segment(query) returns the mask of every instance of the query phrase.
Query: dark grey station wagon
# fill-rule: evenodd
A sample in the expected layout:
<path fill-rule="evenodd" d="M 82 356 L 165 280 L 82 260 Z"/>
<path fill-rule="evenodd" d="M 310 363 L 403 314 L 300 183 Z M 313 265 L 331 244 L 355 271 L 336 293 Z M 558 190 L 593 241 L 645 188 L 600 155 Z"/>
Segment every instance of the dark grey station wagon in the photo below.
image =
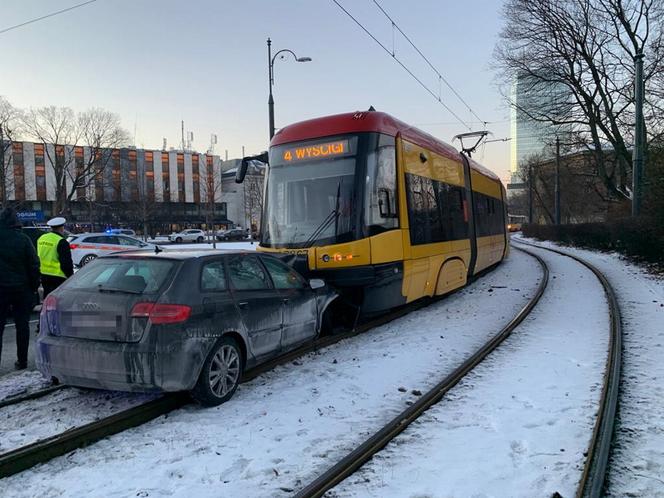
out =
<path fill-rule="evenodd" d="M 273 256 L 247 251 L 190 250 L 186 251 L 137 251 L 101 257 L 84 267 L 46 298 L 42 307 L 37 353 L 37 366 L 44 376 L 75 386 L 130 391 L 189 391 L 202 404 L 209 406 L 220 404 L 233 396 L 244 370 L 312 340 L 320 333 L 323 313 L 337 294 L 320 280 L 307 281 L 297 272 Z"/>

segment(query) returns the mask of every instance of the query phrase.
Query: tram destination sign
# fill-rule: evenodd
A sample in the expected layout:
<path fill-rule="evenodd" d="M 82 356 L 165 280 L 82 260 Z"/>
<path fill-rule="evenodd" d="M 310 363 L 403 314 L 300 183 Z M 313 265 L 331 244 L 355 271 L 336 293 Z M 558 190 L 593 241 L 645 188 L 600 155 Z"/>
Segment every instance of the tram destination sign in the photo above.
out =
<path fill-rule="evenodd" d="M 312 144 L 294 146 L 286 148 L 282 151 L 281 159 L 286 163 L 290 163 L 302 161 L 307 161 L 327 158 L 337 156 L 342 156 L 350 153 L 349 141 L 346 139 L 327 142 Z"/>

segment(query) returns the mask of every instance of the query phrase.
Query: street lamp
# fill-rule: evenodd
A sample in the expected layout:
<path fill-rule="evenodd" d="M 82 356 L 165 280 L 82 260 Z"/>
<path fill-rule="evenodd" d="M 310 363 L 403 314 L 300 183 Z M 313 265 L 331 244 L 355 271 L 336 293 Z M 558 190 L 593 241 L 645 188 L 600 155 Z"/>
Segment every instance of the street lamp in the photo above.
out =
<path fill-rule="evenodd" d="M 274 118 L 274 102 L 272 90 L 274 80 L 273 76 L 274 72 L 273 66 L 276 59 L 279 54 L 288 53 L 292 55 L 296 62 L 309 62 L 313 59 L 309 57 L 297 57 L 293 51 L 288 49 L 281 49 L 272 56 L 271 51 L 271 41 L 269 37 L 267 40 L 268 54 L 269 90 L 268 106 L 269 112 L 269 135 L 271 140 L 275 133 Z M 282 59 L 286 57 L 283 54 Z"/>

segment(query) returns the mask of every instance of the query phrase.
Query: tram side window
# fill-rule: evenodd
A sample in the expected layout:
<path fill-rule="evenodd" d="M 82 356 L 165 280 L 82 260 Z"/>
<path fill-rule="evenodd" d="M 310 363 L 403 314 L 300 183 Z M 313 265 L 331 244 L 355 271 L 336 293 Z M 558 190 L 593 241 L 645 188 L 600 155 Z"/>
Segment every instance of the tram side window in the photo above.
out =
<path fill-rule="evenodd" d="M 396 154 L 394 138 L 384 135 L 380 135 L 377 151 L 370 153 L 368 157 L 367 166 L 365 206 L 365 222 L 370 236 L 398 227 L 398 218 L 396 192 Z"/>
<path fill-rule="evenodd" d="M 503 209 L 504 209 L 503 202 L 500 200 L 474 191 L 473 195 L 474 199 L 476 231 L 478 237 L 501 234 L 504 232 Z"/>
<path fill-rule="evenodd" d="M 468 237 L 468 225 L 463 205 L 464 199 L 464 192 L 463 187 L 455 186 L 424 177 L 412 174 L 406 174 L 406 185 L 408 197 L 410 232 L 411 243 L 414 245 L 463 239 Z"/>
<path fill-rule="evenodd" d="M 468 220 L 464 209 L 465 191 L 463 187 L 453 185 L 441 182 L 438 182 L 439 207 L 441 208 L 442 222 L 444 233 L 444 240 L 456 240 L 468 238 Z"/>
<path fill-rule="evenodd" d="M 416 175 L 408 174 L 406 176 L 407 184 L 410 232 L 411 244 L 421 244 L 430 242 L 429 231 L 429 222 L 427 201 L 424 187 L 424 183 L 427 179 Z"/>

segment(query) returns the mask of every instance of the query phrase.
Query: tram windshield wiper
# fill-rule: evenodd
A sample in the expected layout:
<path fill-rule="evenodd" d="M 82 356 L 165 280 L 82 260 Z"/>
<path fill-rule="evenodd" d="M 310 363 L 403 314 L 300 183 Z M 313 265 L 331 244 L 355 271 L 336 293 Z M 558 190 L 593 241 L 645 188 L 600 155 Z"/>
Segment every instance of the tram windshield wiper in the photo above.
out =
<path fill-rule="evenodd" d="M 337 190 L 335 202 L 335 207 L 319 225 L 305 242 L 303 247 L 311 247 L 320 234 L 326 230 L 329 225 L 333 222 L 335 223 L 335 230 L 334 235 L 336 236 L 338 232 L 338 219 L 340 214 L 339 209 L 341 189 L 341 178 L 337 185 Z"/>

